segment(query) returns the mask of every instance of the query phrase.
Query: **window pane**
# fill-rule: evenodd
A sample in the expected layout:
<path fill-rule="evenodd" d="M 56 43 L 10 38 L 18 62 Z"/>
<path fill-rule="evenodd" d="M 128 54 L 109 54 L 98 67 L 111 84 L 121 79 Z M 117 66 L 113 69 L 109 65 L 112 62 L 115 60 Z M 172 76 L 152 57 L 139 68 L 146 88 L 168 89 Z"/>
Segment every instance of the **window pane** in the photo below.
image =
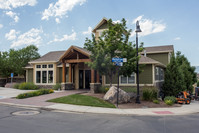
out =
<path fill-rule="evenodd" d="M 40 83 L 41 82 L 40 78 L 41 80 L 41 71 L 36 71 L 36 83 Z"/>
<path fill-rule="evenodd" d="M 36 65 L 36 68 L 41 68 L 41 65 Z"/>
<path fill-rule="evenodd" d="M 123 84 L 127 84 L 127 77 L 121 76 L 121 83 Z"/>
<path fill-rule="evenodd" d="M 47 68 L 47 65 L 42 65 L 42 68 Z"/>
<path fill-rule="evenodd" d="M 135 75 L 133 74 L 129 77 L 128 78 L 128 83 L 130 84 L 135 83 Z"/>
<path fill-rule="evenodd" d="M 53 64 L 49 64 L 48 67 L 49 68 L 53 68 Z"/>
<path fill-rule="evenodd" d="M 48 71 L 48 83 L 53 83 L 53 71 Z"/>
<path fill-rule="evenodd" d="M 42 71 L 42 83 L 47 83 L 47 72 L 46 71 Z"/>
<path fill-rule="evenodd" d="M 157 67 L 155 67 L 155 80 L 159 80 L 159 68 Z"/>

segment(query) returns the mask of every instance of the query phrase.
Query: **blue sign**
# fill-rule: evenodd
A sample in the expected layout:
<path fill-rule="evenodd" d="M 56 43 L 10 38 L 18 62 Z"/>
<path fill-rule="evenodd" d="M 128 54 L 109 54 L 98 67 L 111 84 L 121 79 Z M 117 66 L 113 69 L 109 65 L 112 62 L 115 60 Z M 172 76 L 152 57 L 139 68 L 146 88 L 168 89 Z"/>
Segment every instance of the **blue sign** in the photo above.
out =
<path fill-rule="evenodd" d="M 11 73 L 11 78 L 15 77 L 14 76 L 14 73 Z"/>
<path fill-rule="evenodd" d="M 118 66 L 123 66 L 123 62 L 115 62 L 115 65 Z"/>
<path fill-rule="evenodd" d="M 123 62 L 123 58 L 112 58 L 112 62 Z"/>

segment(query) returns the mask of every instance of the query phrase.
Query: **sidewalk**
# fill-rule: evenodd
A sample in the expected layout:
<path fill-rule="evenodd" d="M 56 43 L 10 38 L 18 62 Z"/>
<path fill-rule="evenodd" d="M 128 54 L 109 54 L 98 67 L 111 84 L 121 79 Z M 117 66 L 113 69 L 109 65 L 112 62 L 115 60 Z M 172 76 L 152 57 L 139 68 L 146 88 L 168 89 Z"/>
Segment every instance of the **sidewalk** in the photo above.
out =
<path fill-rule="evenodd" d="M 182 107 L 164 108 L 150 108 L 130 109 L 118 109 L 95 107 L 86 106 L 82 106 L 66 104 L 54 103 L 46 102 L 47 100 L 55 98 L 69 95 L 74 94 L 87 92 L 84 90 L 69 90 L 67 91 L 61 91 L 46 95 L 39 96 L 25 99 L 21 99 L 9 98 L 0 99 L 0 104 L 12 105 L 16 106 L 25 107 L 29 107 L 46 109 L 58 111 L 74 112 L 83 113 L 91 113 L 108 114 L 127 115 L 150 115 L 155 116 L 174 115 L 184 115 L 196 113 L 199 113 L 199 103 L 198 101 L 194 101 L 189 105 L 182 105 Z"/>

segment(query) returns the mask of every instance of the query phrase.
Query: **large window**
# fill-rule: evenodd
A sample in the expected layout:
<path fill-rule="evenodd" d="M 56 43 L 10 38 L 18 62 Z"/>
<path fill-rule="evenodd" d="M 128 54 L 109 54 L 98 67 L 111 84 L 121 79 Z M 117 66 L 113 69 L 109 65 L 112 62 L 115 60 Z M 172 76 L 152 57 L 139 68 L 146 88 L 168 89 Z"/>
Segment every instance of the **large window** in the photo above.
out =
<path fill-rule="evenodd" d="M 135 74 L 133 73 L 130 77 L 126 77 L 122 75 L 123 76 L 120 76 L 121 85 L 122 84 L 135 84 Z"/>
<path fill-rule="evenodd" d="M 155 67 L 155 80 L 157 81 L 164 80 L 164 70 L 163 69 L 159 67 Z"/>
<path fill-rule="evenodd" d="M 53 71 L 48 71 L 48 83 L 53 83 Z"/>
<path fill-rule="evenodd" d="M 47 83 L 47 71 L 42 71 L 42 83 Z"/>
<path fill-rule="evenodd" d="M 36 71 L 36 83 L 40 83 L 41 81 L 41 71 Z"/>

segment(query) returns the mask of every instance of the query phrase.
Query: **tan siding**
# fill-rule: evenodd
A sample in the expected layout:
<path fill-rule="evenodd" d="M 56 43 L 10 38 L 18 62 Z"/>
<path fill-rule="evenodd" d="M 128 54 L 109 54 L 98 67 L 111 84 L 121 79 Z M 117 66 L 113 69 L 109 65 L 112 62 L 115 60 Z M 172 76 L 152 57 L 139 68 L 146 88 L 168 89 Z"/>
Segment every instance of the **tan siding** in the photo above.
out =
<path fill-rule="evenodd" d="M 141 84 L 152 84 L 153 83 L 152 78 L 153 78 L 152 73 L 152 66 L 150 63 L 149 65 L 145 65 L 143 68 L 143 72 L 139 75 L 140 83 Z"/>
<path fill-rule="evenodd" d="M 33 82 L 33 69 L 29 69 L 27 70 L 28 72 L 28 78 L 27 82 Z"/>
<path fill-rule="evenodd" d="M 168 64 L 168 53 L 155 53 L 153 54 L 147 54 L 147 58 L 148 57 L 160 62 L 160 63 L 164 63 L 162 64 L 166 65 Z"/>

